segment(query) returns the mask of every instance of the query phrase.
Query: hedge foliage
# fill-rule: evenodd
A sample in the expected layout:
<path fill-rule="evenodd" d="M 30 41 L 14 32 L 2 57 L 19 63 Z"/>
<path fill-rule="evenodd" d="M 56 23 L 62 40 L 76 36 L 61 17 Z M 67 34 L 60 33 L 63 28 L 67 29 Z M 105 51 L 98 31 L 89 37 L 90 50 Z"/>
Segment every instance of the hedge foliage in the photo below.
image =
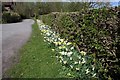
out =
<path fill-rule="evenodd" d="M 112 8 L 110 9 L 105 8 L 101 9 L 97 9 L 87 10 L 88 11 L 82 10 L 81 12 L 61 13 L 52 13 L 47 15 L 43 15 L 42 18 L 43 22 L 51 26 L 51 28 L 60 33 L 62 38 L 69 39 L 67 40 L 76 44 L 76 49 L 79 51 L 84 51 L 88 53 L 88 55 L 94 55 L 94 56 L 96 59 L 96 64 L 98 60 L 100 63 L 101 61 L 101 65 L 99 65 L 99 71 L 98 69 L 99 77 L 102 79 L 113 79 L 117 80 L 119 79 L 120 71 L 120 53 L 118 49 L 120 40 L 119 34 L 120 26 L 119 24 L 120 18 L 119 10 Z M 104 67 L 104 69 L 100 68 L 100 66 Z"/>
<path fill-rule="evenodd" d="M 9 23 L 20 22 L 22 20 L 19 14 L 15 12 L 9 11 L 11 12 L 5 11 L 2 13 L 2 23 Z"/>

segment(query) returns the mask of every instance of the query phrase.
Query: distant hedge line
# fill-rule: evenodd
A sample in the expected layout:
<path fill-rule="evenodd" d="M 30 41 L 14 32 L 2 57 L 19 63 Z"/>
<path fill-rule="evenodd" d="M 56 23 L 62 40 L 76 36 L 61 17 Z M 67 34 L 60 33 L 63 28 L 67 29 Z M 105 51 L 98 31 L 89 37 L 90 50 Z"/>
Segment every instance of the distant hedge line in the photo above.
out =
<path fill-rule="evenodd" d="M 120 18 L 120 13 L 118 8 L 114 9 L 116 8 L 108 9 L 104 8 L 102 9 L 98 9 L 88 10 L 86 11 L 82 10 L 81 12 L 65 13 L 53 13 L 46 15 L 42 15 L 41 19 L 42 17 L 43 22 L 51 26 L 51 28 L 60 33 L 61 37 L 68 39 L 71 42 L 77 43 L 76 44 L 78 51 L 83 50 L 81 51 L 85 51 L 89 54 L 87 55 L 94 55 L 97 62 L 97 60 L 102 63 L 102 65 L 104 68 L 104 70 L 99 70 L 100 76 L 100 78 L 104 79 L 104 80 L 109 78 L 109 77 L 115 80 L 118 80 L 120 75 L 120 52 L 118 48 L 120 47 L 119 45 L 120 39 Z"/>
<path fill-rule="evenodd" d="M 22 21 L 22 19 L 20 15 L 18 13 L 10 11 L 8 12 L 9 11 L 4 11 L 2 14 L 2 23 L 13 23 Z"/>

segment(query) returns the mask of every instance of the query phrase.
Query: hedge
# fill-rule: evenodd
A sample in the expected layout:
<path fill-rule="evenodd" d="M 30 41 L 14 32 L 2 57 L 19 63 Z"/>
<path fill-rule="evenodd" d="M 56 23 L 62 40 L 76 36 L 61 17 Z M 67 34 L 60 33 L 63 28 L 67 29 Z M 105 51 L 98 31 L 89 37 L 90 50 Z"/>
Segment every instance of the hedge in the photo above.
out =
<path fill-rule="evenodd" d="M 13 23 L 22 21 L 22 20 L 19 14 L 11 11 L 10 12 L 6 11 L 5 10 L 2 14 L 2 23 Z"/>
<path fill-rule="evenodd" d="M 118 33 L 120 28 L 118 27 L 120 26 L 119 23 L 120 17 L 119 10 L 112 8 L 110 9 L 105 8 L 101 9 L 97 9 L 89 10 L 86 11 L 82 10 L 81 12 L 65 13 L 53 13 L 46 15 L 42 15 L 42 19 L 45 24 L 52 26 L 50 27 L 59 33 L 60 33 L 62 38 L 69 39 L 67 40 L 76 44 L 76 48 L 79 52 L 81 50 L 87 52 L 88 55 L 94 55 L 94 56 L 96 59 L 96 64 L 98 60 L 102 64 L 101 66 L 105 68 L 103 69 L 99 68 L 98 72 L 101 79 L 107 79 L 109 78 L 117 80 L 119 79 L 120 71 L 120 54 L 118 50 L 120 37 L 119 38 L 119 33 Z"/>

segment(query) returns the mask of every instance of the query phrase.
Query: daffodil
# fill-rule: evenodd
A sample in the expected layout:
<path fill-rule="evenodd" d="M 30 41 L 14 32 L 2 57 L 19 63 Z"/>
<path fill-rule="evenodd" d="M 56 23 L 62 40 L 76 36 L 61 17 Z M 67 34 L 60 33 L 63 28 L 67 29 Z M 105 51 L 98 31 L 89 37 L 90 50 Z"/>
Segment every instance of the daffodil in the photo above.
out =
<path fill-rule="evenodd" d="M 60 39 L 61 42 L 65 41 L 63 40 L 65 39 Z"/>
<path fill-rule="evenodd" d="M 61 49 L 65 49 L 67 47 L 63 46 L 59 46 L 58 48 Z"/>
<path fill-rule="evenodd" d="M 68 52 L 67 55 L 69 58 L 72 54 L 72 52 Z"/>
<path fill-rule="evenodd" d="M 63 61 L 64 64 L 67 64 L 67 61 Z"/>
<path fill-rule="evenodd" d="M 67 43 L 68 42 L 64 40 L 63 45 L 66 45 Z"/>
<path fill-rule="evenodd" d="M 57 42 L 52 42 L 57 46 L 59 43 Z"/>
<path fill-rule="evenodd" d="M 95 69 L 95 67 L 93 65 L 92 68 L 93 72 Z"/>
<path fill-rule="evenodd" d="M 46 42 L 46 40 L 43 41 Z"/>
<path fill-rule="evenodd" d="M 95 77 L 96 76 L 96 72 L 95 75 L 94 73 L 92 77 Z"/>
<path fill-rule="evenodd" d="M 74 66 L 70 65 L 71 68 L 74 68 L 72 67 Z"/>
<path fill-rule="evenodd" d="M 65 49 L 67 47 L 63 46 L 62 45 L 62 49 Z"/>
<path fill-rule="evenodd" d="M 63 51 L 58 53 L 62 54 L 60 55 L 66 55 L 68 53 Z"/>
<path fill-rule="evenodd" d="M 69 42 L 65 45 L 71 45 L 73 43 Z"/>
<path fill-rule="evenodd" d="M 79 63 L 75 61 L 74 64 L 78 64 Z"/>
<path fill-rule="evenodd" d="M 73 47 L 69 48 L 72 50 L 75 48 Z"/>
<path fill-rule="evenodd" d="M 60 56 L 58 57 L 61 59 L 64 57 Z"/>
<path fill-rule="evenodd" d="M 57 55 L 56 58 L 59 58 Z"/>
<path fill-rule="evenodd" d="M 81 64 L 81 61 L 77 62 L 80 64 Z"/>
<path fill-rule="evenodd" d="M 88 74 L 90 72 L 89 69 L 86 69 L 86 74 Z"/>
<path fill-rule="evenodd" d="M 52 30 L 50 26 L 44 24 L 41 20 L 37 20 L 38 25 L 40 30 L 41 30 L 41 33 L 44 37 L 44 41 L 47 41 L 49 45 L 51 43 L 56 44 L 54 45 L 58 48 L 52 49 L 50 50 L 55 51 L 57 51 L 55 50 L 59 51 L 59 53 L 58 51 L 59 55 L 55 57 L 57 58 L 61 61 L 59 62 L 62 63 L 65 65 L 69 62 L 66 60 L 69 60 L 71 64 L 69 64 L 69 66 L 72 70 L 73 68 L 77 71 L 81 70 L 80 69 L 80 67 L 75 68 L 77 67 L 76 66 L 82 64 L 85 64 L 87 62 L 85 58 L 84 57 L 87 53 L 85 51 L 81 51 L 79 55 L 78 53 L 78 56 L 76 55 L 78 60 L 74 60 L 73 56 L 71 55 L 74 55 L 73 49 L 74 51 L 75 47 L 73 46 L 76 46 L 76 43 L 70 42 L 68 42 L 68 39 L 61 38 L 59 33 L 56 33 L 56 31 Z M 91 72 L 90 71 L 89 68 L 85 70 L 86 75 L 87 74 Z M 96 73 L 92 73 L 92 75 L 90 76 L 95 77 L 96 75 Z M 94 65 L 92 68 L 92 71 L 96 70 L 95 69 Z M 72 74 L 68 73 L 66 74 L 69 76 Z M 75 66 L 73 65 L 77 65 Z M 71 63 L 72 62 L 74 63 Z"/>
<path fill-rule="evenodd" d="M 52 51 L 55 51 L 55 49 L 52 49 Z"/>
<path fill-rule="evenodd" d="M 60 60 L 60 63 L 62 63 L 62 60 Z"/>
<path fill-rule="evenodd" d="M 66 46 L 65 50 L 68 51 L 68 48 Z"/>
<path fill-rule="evenodd" d="M 69 73 L 66 74 L 69 76 L 71 76 L 71 74 Z"/>
<path fill-rule="evenodd" d="M 86 55 L 86 52 L 83 51 L 79 52 L 83 55 Z"/>
<path fill-rule="evenodd" d="M 73 60 L 71 56 L 70 59 L 71 60 Z"/>
<path fill-rule="evenodd" d="M 78 56 L 79 59 L 81 59 L 81 56 Z"/>
<path fill-rule="evenodd" d="M 76 68 L 76 70 L 81 70 L 78 68 Z"/>
<path fill-rule="evenodd" d="M 83 58 L 82 57 L 82 62 L 80 63 L 86 63 L 85 59 Z"/>
<path fill-rule="evenodd" d="M 74 66 L 70 65 L 71 68 L 74 68 L 72 67 Z"/>
<path fill-rule="evenodd" d="M 59 40 L 58 44 L 61 45 L 62 44 Z"/>
<path fill-rule="evenodd" d="M 57 48 L 62 49 L 62 47 L 60 46 Z"/>

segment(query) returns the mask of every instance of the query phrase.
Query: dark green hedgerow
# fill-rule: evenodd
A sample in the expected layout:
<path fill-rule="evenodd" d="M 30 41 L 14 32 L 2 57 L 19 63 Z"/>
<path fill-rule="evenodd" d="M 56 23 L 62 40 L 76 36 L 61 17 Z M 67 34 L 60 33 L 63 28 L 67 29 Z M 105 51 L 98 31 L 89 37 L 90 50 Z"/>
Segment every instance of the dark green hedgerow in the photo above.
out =
<path fill-rule="evenodd" d="M 61 37 L 63 37 L 67 39 L 72 42 L 76 43 L 78 51 L 82 50 L 87 52 L 89 56 L 90 55 L 95 55 L 96 60 L 97 60 L 103 64 L 101 66 L 105 67 L 104 68 L 104 70 L 99 69 L 98 72 L 100 74 L 99 77 L 103 79 L 106 79 L 111 78 L 117 80 L 119 79 L 120 71 L 120 67 L 119 69 L 120 63 L 120 56 L 119 52 L 116 52 L 119 39 L 119 36 L 117 32 L 118 29 L 119 19 L 117 10 L 113 9 L 108 9 L 105 8 L 101 9 L 96 9 L 85 11 L 81 11 L 80 13 L 76 12 L 72 13 L 52 13 L 47 15 L 43 15 L 42 18 L 43 22 L 49 25 L 55 30 L 61 34 Z"/>
<path fill-rule="evenodd" d="M 10 11 L 11 12 L 4 11 L 2 14 L 2 23 L 13 23 L 22 21 L 22 19 L 18 13 Z"/>

